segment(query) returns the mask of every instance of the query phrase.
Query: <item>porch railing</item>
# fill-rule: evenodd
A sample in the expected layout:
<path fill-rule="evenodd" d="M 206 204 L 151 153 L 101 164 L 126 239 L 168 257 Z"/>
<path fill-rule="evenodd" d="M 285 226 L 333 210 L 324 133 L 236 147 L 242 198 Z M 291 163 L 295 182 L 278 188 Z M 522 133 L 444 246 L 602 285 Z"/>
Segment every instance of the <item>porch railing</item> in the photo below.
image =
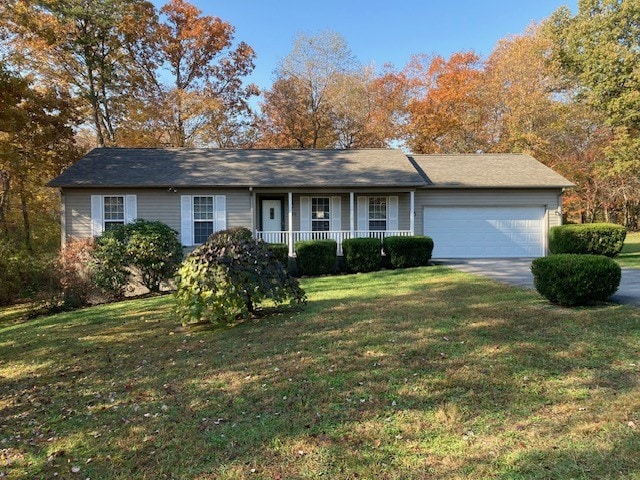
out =
<path fill-rule="evenodd" d="M 291 233 L 287 231 L 257 231 L 255 237 L 269 243 L 283 243 L 289 245 L 291 240 L 295 247 L 295 242 L 305 240 L 321 240 L 330 239 L 337 241 L 337 254 L 342 256 L 342 242 L 346 239 L 353 238 L 378 238 L 381 242 L 385 237 L 392 236 L 410 236 L 413 234 L 408 230 L 384 231 L 363 231 L 357 230 L 353 232 L 348 231 L 295 231 Z"/>

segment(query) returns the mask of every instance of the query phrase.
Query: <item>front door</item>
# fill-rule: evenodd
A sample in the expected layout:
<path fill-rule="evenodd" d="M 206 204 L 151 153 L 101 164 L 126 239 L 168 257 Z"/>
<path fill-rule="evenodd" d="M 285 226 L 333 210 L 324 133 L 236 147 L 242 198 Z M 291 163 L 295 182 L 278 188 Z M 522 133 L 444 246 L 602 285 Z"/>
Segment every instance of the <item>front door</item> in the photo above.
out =
<path fill-rule="evenodd" d="M 282 224 L 282 204 L 281 200 L 265 199 L 262 202 L 262 230 L 265 232 L 270 232 L 281 231 L 283 227 Z"/>

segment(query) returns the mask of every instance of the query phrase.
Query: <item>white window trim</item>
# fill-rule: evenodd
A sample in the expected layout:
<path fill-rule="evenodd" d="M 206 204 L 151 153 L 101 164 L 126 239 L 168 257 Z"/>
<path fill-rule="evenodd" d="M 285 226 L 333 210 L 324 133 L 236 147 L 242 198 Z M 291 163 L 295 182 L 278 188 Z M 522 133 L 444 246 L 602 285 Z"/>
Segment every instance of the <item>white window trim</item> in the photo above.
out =
<path fill-rule="evenodd" d="M 375 198 L 386 198 L 386 229 L 381 231 L 398 231 L 399 197 L 396 195 L 359 195 L 357 198 L 357 230 L 360 232 L 370 232 L 370 221 L 374 220 L 369 218 L 369 213 L 370 199 Z"/>
<path fill-rule="evenodd" d="M 331 196 L 314 196 L 310 198 L 310 215 L 311 213 L 310 222 L 311 231 L 331 231 L 332 220 L 331 203 Z M 319 219 L 313 219 L 313 201 L 318 199 L 322 199 L 327 201 L 328 205 L 327 218 Z M 326 222 L 329 227 L 325 230 L 314 230 L 313 225 L 314 227 L 314 222 Z"/>
<path fill-rule="evenodd" d="M 92 236 L 100 236 L 106 229 L 106 223 L 120 221 L 111 219 L 106 221 L 105 217 L 105 207 L 104 203 L 106 198 L 115 197 L 122 197 L 123 201 L 123 224 L 133 223 L 137 217 L 137 195 L 133 194 L 128 194 L 113 193 L 105 195 L 91 195 L 90 203 L 91 229 Z"/>
<path fill-rule="evenodd" d="M 227 229 L 227 211 L 226 204 L 227 202 L 226 195 L 212 195 L 199 194 L 195 195 L 182 195 L 180 200 L 181 204 L 181 244 L 188 247 L 196 245 L 201 245 L 201 243 L 195 243 L 195 223 L 201 221 L 212 221 L 210 220 L 196 220 L 194 212 L 194 198 L 206 197 L 213 198 L 213 233 Z"/>
<path fill-rule="evenodd" d="M 191 198 L 191 219 L 193 227 L 192 228 L 192 241 L 193 245 L 200 245 L 205 242 L 196 242 L 195 238 L 196 232 L 196 223 L 211 223 L 212 227 L 212 231 L 207 237 L 212 233 L 216 231 L 215 211 L 216 207 L 215 195 L 193 195 Z M 196 199 L 203 199 L 211 199 L 212 209 L 212 214 L 211 219 L 195 219 L 195 203 Z"/>
<path fill-rule="evenodd" d="M 388 196 L 368 196 L 367 199 L 368 210 L 367 213 L 367 223 L 368 231 L 389 231 L 389 205 L 390 201 Z M 384 199 L 385 205 L 385 215 L 384 219 L 380 218 L 374 219 L 370 217 L 372 212 L 371 207 L 371 202 L 376 199 Z M 371 229 L 371 222 L 380 222 L 385 221 L 385 229 Z"/>

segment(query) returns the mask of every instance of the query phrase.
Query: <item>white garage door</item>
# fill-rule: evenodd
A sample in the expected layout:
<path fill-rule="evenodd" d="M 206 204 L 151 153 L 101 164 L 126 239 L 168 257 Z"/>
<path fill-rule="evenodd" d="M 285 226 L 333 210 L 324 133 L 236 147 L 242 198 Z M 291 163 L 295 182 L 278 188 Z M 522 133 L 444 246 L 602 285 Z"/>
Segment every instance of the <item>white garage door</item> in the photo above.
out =
<path fill-rule="evenodd" d="M 538 257 L 544 255 L 544 237 L 545 233 L 544 222 L 545 209 L 541 207 L 424 207 L 424 234 L 434 239 L 434 247 L 433 258 L 494 258 L 517 257 Z"/>

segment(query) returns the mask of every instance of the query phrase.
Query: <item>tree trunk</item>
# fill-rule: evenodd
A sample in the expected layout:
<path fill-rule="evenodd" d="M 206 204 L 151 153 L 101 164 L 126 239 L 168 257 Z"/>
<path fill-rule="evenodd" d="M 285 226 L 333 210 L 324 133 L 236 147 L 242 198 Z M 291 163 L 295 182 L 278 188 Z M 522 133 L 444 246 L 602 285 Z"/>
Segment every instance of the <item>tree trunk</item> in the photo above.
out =
<path fill-rule="evenodd" d="M 0 224 L 5 234 L 8 235 L 9 231 L 6 216 L 6 208 L 8 201 L 10 185 L 10 181 L 11 177 L 9 171 L 5 170 L 0 170 Z"/>
<path fill-rule="evenodd" d="M 89 82 L 89 98 L 92 110 L 92 114 L 95 127 L 98 146 L 101 147 L 105 147 L 105 139 L 103 133 L 103 129 L 100 111 L 100 108 L 95 85 L 95 80 L 93 74 L 93 69 L 91 63 L 87 60 L 87 78 Z M 86 58 L 89 58 L 90 52 L 85 53 Z"/>
<path fill-rule="evenodd" d="M 24 184 L 21 183 L 20 193 L 21 207 L 23 220 L 24 230 L 25 238 L 24 236 L 25 245 L 28 251 L 32 253 L 31 233 L 30 222 L 28 210 L 27 199 L 26 193 L 24 188 Z"/>

